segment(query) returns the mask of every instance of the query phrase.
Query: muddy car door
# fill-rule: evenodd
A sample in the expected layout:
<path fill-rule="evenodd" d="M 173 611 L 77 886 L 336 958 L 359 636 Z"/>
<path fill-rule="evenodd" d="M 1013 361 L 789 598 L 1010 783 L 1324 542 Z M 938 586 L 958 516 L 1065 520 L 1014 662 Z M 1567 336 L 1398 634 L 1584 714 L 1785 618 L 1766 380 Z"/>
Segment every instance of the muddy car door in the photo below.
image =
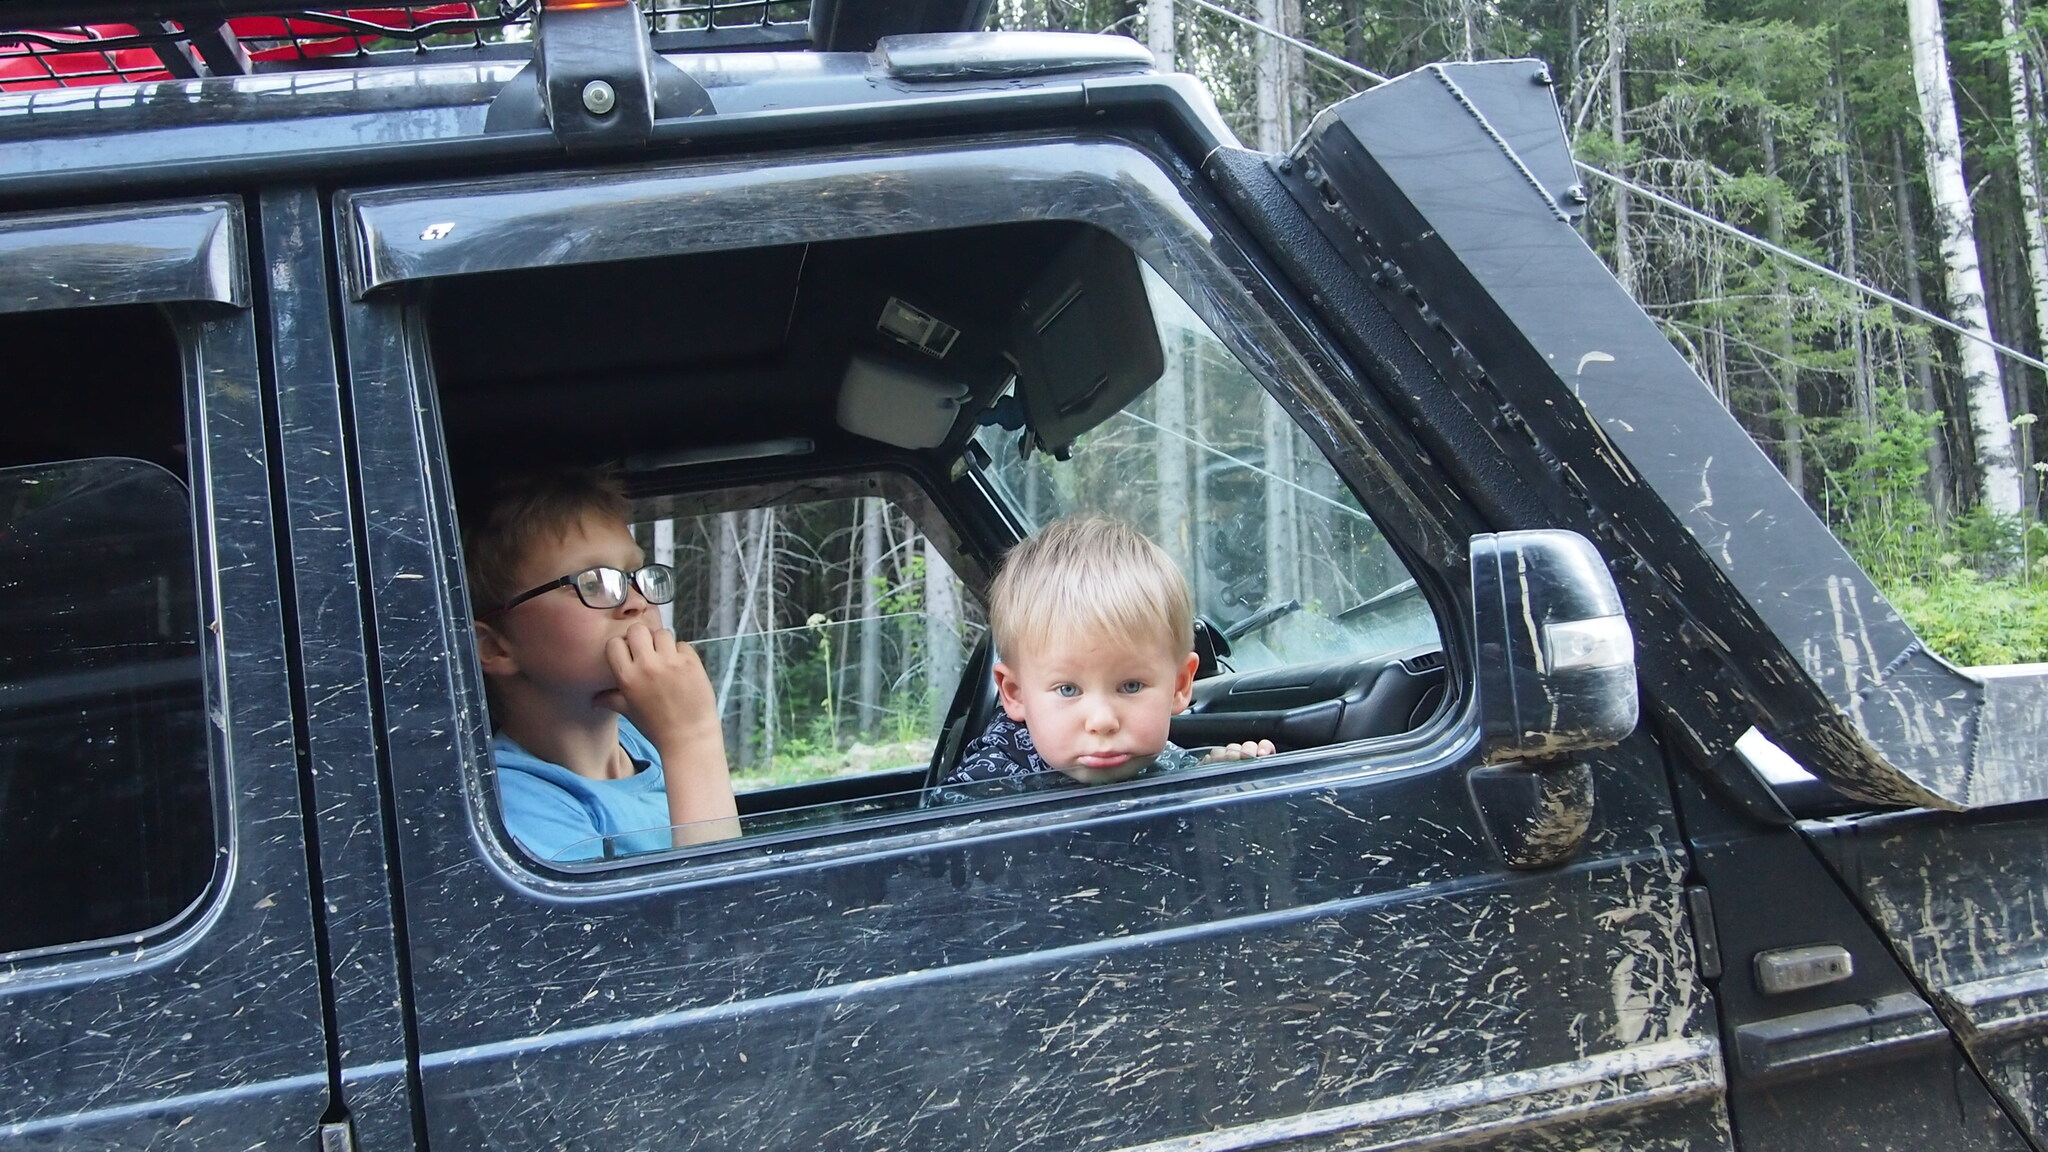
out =
<path fill-rule="evenodd" d="M 344 257 L 348 400 L 396 834 L 420 1086 L 429 1143 L 454 1147 L 542 1144 L 1044 1148 L 1593 1144 L 1642 1148 L 1728 1147 L 1719 1039 L 1681 901 L 1687 858 L 1676 832 L 1661 737 L 1636 729 L 1627 632 L 1603 571 L 1577 538 L 1498 536 L 1416 452 L 1359 366 L 1295 312 L 1214 188 L 1157 132 L 1108 137 L 1092 134 L 705 159 L 344 192 L 333 204 Z M 1364 658 L 1280 644 L 1234 704 L 1301 735 L 1280 757 L 1116 784 L 946 805 L 890 798 L 855 775 L 830 782 L 846 800 L 801 807 L 745 802 L 744 836 L 691 847 L 554 862 L 523 850 L 500 805 L 458 537 L 459 472 L 511 444 L 536 464 L 623 457 L 637 516 L 770 507 L 782 497 L 881 473 L 972 600 L 1000 551 L 1037 518 L 1030 500 L 1090 491 L 1135 517 L 1177 507 L 1169 527 L 1233 558 L 1217 568 L 1249 627 L 1353 643 L 1387 604 L 1408 605 L 1429 643 L 1383 646 L 1373 676 L 1430 676 L 1445 689 L 1378 732 L 1341 721 L 1376 712 L 1354 679 L 1321 696 L 1320 676 Z M 1124 396 L 1083 382 L 1061 403 L 1058 431 L 1009 406 L 1003 343 L 1143 314 L 1160 334 L 1162 389 Z M 843 414 L 842 387 L 892 363 L 953 404 L 927 438 Z M 1284 498 L 1376 559 L 1370 586 L 1270 605 L 1283 561 L 1308 580 L 1343 565 L 1267 509 Z M 1174 504 L 1144 469 L 1034 485 L 1018 468 L 1150 459 L 1166 445 L 1195 479 Z M 1579 643 L 1573 669 L 1607 685 L 1559 692 L 1508 608 L 1548 626 L 1537 645 Z M 1242 389 L 1222 414 L 1176 421 L 1159 396 L 1214 396 L 1226 377 Z M 1055 284 L 1068 254 L 1090 248 L 1128 272 Z M 1187 115 L 1180 89 L 1164 84 L 1154 111 Z M 1514 693 L 1564 711 L 1515 719 Z M 1050 453 L 1022 459 L 1014 419 Z M 518 304 L 494 326 L 473 316 L 492 301 Z"/>
<path fill-rule="evenodd" d="M 1262 217 L 1320 307 L 1356 343 L 1370 339 L 1366 316 L 1400 328 L 1442 370 L 1441 387 L 1395 389 L 1431 453 L 1512 462 L 1513 485 L 1473 476 L 1501 516 L 1573 527 L 1602 542 L 1638 626 L 1646 709 L 1669 740 L 1682 831 L 1694 850 L 1695 909 L 1712 952 L 1701 959 L 1718 995 L 1736 1133 L 1746 1146 L 2022 1146 L 2021 1127 L 2035 1128 L 2039 1051 L 2030 1040 L 2041 953 L 2037 906 L 2044 684 L 2039 669 L 1957 670 L 1930 653 L 1571 228 L 1585 201 L 1540 63 L 1427 67 L 1327 110 L 1290 156 L 1273 162 L 1218 153 L 1211 168 L 1246 200 L 1273 205 Z M 1753 724 L 1813 772 L 1818 808 L 1780 797 L 1750 766 Z M 1794 827 L 1796 815 L 1911 810 Z M 1287 221 L 1317 230 L 1328 246 L 1292 243 Z"/>
<path fill-rule="evenodd" d="M 330 1103 L 319 959 L 303 826 L 242 201 L 227 197 L 12 215 L 0 220 L 0 322 L 7 348 L 7 428 L 0 432 L 0 731 L 0 1012 L 4 1012 L 0 1141 L 14 1147 L 312 1147 Z"/>

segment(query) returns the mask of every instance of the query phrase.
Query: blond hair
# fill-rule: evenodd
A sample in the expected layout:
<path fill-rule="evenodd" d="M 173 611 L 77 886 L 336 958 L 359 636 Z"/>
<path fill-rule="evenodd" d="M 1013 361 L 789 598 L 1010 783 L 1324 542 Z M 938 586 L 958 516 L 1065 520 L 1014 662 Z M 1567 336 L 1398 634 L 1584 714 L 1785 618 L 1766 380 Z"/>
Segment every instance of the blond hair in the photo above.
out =
<path fill-rule="evenodd" d="M 1193 649 L 1193 603 L 1186 577 L 1165 551 L 1133 526 L 1120 520 L 1093 516 L 1056 519 L 1014 547 L 1006 556 L 990 588 L 988 616 L 998 657 L 1010 661 L 1042 651 L 1058 637 L 1095 634 L 1132 645 L 1168 643 L 1177 655 Z"/>
<path fill-rule="evenodd" d="M 492 487 L 482 513 L 464 526 L 464 548 L 472 612 L 485 615 L 527 589 L 515 586 L 522 563 L 540 547 L 562 542 L 587 515 L 595 514 L 630 524 L 630 505 L 615 474 L 606 469 L 568 468 L 502 478 Z"/>

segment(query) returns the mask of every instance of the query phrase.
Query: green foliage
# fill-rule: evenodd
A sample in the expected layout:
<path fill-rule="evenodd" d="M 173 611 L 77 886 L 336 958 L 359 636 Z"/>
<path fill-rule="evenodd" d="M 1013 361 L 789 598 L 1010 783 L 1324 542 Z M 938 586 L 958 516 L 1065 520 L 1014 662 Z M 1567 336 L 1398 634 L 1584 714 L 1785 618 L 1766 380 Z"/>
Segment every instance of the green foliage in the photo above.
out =
<path fill-rule="evenodd" d="M 2048 526 L 1973 508 L 1945 528 L 1936 525 L 1923 491 L 1928 444 L 1940 424 L 1941 414 L 1916 412 L 1902 388 L 1880 390 L 1873 420 L 1848 415 L 1813 422 L 1817 452 L 1827 460 L 1828 490 L 1840 498 L 1830 517 L 1839 537 L 1928 646 L 1959 665 L 2048 662 Z"/>
<path fill-rule="evenodd" d="M 815 659 L 784 671 L 789 703 L 772 757 L 734 770 L 735 785 L 744 791 L 874 772 L 923 764 L 930 758 L 933 740 L 926 726 L 927 703 L 922 694 L 906 691 L 894 693 L 883 709 L 883 723 L 871 737 L 847 734 L 837 729 L 837 705 L 821 707 L 800 696 L 802 683 L 816 681 L 823 673 L 822 663 Z"/>
<path fill-rule="evenodd" d="M 877 597 L 878 611 L 885 615 L 921 613 L 923 609 L 924 583 L 927 562 L 921 553 L 909 557 L 901 566 L 901 576 L 892 587 L 887 577 L 873 577 Z"/>
<path fill-rule="evenodd" d="M 1963 565 L 1970 569 L 2004 573 L 2010 571 L 2020 558 L 2025 529 L 2020 518 L 2000 515 L 1980 506 L 1970 510 L 1958 519 L 1950 536 L 1955 554 L 1959 554 Z"/>
<path fill-rule="evenodd" d="M 1937 571 L 1936 559 L 1951 546 L 1937 529 L 1925 489 L 1928 448 L 1941 423 L 1942 414 L 1916 411 L 1903 388 L 1879 389 L 1870 417 L 1854 413 L 1808 420 L 1814 456 L 1825 471 L 1829 520 L 1845 545 L 1868 570 L 1897 579 L 1925 579 Z"/>

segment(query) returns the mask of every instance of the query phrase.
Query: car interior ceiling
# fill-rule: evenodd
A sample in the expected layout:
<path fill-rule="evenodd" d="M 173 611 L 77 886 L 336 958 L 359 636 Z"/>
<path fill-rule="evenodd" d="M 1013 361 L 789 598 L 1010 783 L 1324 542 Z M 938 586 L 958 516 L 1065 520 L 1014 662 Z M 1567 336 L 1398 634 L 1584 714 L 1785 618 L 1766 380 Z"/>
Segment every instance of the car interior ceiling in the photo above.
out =
<path fill-rule="evenodd" d="M 486 476 L 495 462 L 587 463 L 797 439 L 812 441 L 815 466 L 874 455 L 875 444 L 839 427 L 835 401 L 849 362 L 856 354 L 966 388 L 969 411 L 994 400 L 1014 371 L 1001 346 L 1003 326 L 1027 285 L 1081 225 L 1032 223 L 453 278 L 434 284 L 427 306 L 428 326 L 451 461 L 458 478 Z M 901 300 L 960 330 L 943 361 L 879 332 L 876 323 L 891 299 Z M 962 420 L 948 443 L 956 449 L 973 428 Z"/>

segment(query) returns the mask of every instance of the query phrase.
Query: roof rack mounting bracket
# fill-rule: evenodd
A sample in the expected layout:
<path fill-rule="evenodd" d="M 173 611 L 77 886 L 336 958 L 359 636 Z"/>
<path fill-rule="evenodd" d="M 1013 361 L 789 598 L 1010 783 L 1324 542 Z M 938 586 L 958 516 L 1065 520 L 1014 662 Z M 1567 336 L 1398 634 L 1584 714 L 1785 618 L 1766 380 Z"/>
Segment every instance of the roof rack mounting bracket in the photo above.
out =
<path fill-rule="evenodd" d="M 228 23 L 224 22 L 208 22 L 189 25 L 192 46 L 213 76 L 247 75 L 252 72 L 251 58 Z"/>
<path fill-rule="evenodd" d="M 654 119 L 703 115 L 713 109 L 707 92 L 691 77 L 652 52 L 644 17 L 637 5 L 626 0 L 610 3 L 541 4 L 534 21 L 534 64 L 514 77 L 493 101 L 486 120 L 486 132 L 550 128 L 569 152 L 584 152 L 644 146 L 651 137 Z"/>

